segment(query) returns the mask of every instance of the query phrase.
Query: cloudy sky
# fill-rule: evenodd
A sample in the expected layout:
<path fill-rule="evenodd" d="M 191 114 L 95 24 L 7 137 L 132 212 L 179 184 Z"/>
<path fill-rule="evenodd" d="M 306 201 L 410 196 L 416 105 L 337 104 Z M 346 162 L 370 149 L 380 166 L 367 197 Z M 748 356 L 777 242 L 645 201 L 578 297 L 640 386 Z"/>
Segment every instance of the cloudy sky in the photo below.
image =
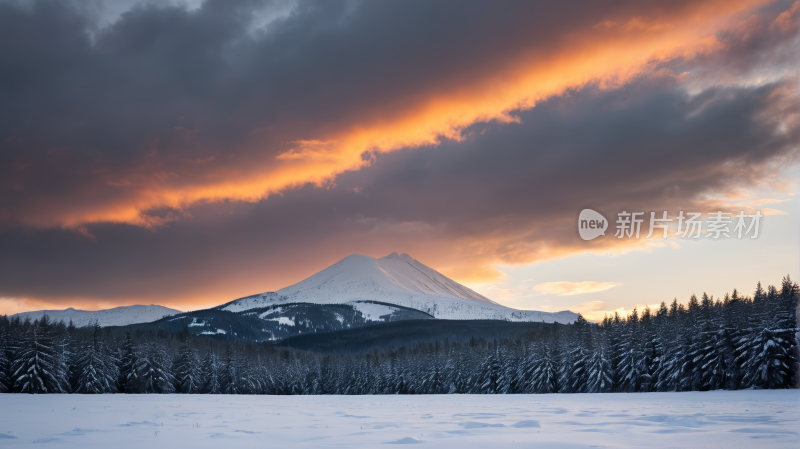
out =
<path fill-rule="evenodd" d="M 187 311 L 290 285 L 354 252 L 377 257 L 401 251 L 503 304 L 521 309 L 581 311 L 591 318 L 706 291 L 718 296 L 735 288 L 750 294 L 756 282 L 777 283 L 784 274 L 798 274 L 800 111 L 798 88 L 800 2 L 640 0 L 534 2 L 404 1 L 187 1 L 0 1 L 0 313 L 71 307 L 91 309 L 155 303 Z M 577 236 L 577 213 L 588 205 L 614 220 L 619 211 L 764 213 L 758 239 L 617 239 L 610 233 L 587 243 Z"/>

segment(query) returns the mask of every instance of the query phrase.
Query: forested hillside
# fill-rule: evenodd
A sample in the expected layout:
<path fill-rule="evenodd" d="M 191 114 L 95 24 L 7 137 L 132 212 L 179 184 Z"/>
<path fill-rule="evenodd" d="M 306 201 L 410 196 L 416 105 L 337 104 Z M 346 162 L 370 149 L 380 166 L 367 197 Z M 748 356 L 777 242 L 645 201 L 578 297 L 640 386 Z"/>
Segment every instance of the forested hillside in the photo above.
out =
<path fill-rule="evenodd" d="M 574 324 L 545 323 L 539 332 L 489 340 L 474 338 L 465 343 L 446 340 L 361 354 L 317 353 L 263 343 L 252 343 L 157 330 L 126 333 L 96 325 L 79 328 L 61 322 L 53 323 L 46 317 L 30 322 L 0 316 L 0 391 L 24 393 L 115 393 L 342 394 L 538 393 L 683 391 L 756 388 L 792 388 L 798 386 L 797 310 L 799 287 L 786 276 L 780 288 L 758 286 L 752 296 L 744 296 L 735 291 L 721 299 L 691 296 L 687 304 L 663 303 L 658 310 L 635 310 L 627 317 L 616 315 L 595 326 L 581 318 Z"/>

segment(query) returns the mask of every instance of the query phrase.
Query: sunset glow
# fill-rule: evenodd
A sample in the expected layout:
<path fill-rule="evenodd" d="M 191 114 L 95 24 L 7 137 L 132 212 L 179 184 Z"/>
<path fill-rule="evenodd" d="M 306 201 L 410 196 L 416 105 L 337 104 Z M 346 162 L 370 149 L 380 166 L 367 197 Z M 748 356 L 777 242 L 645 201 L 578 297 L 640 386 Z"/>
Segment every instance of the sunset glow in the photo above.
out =
<path fill-rule="evenodd" d="M 578 3 L 540 10 L 529 4 L 522 13 L 482 7 L 360 4 L 356 7 L 298 3 L 289 13 L 242 9 L 217 14 L 209 1 L 194 9 L 179 5 L 140 5 L 121 15 L 41 2 L 27 9 L 3 2 L 2 41 L 27 43 L 4 49 L 3 116 L 0 190 L 0 313 L 70 306 L 91 309 L 150 302 L 185 310 L 216 305 L 238 297 L 288 286 L 354 252 L 379 257 L 394 251 L 406 252 L 446 275 L 519 308 L 544 307 L 543 301 L 563 301 L 554 310 L 582 304 L 589 314 L 656 301 L 627 291 L 629 280 L 597 277 L 592 263 L 621 264 L 646 278 L 661 261 L 694 251 L 696 243 L 668 240 L 577 239 L 573 224 L 577 211 L 590 204 L 612 214 L 625 208 L 646 211 L 703 210 L 760 211 L 771 220 L 763 239 L 749 246 L 714 248 L 744 259 L 775 250 L 770 246 L 784 237 L 796 250 L 796 181 L 800 117 L 797 96 L 799 2 L 730 1 L 612 2 L 601 6 Z M 417 8 L 430 8 L 431 22 L 402 26 L 390 17 L 418 17 Z M 798 266 L 787 254 L 768 268 L 784 274 Z M 721 289 L 730 266 L 709 269 Z M 693 291 L 687 279 L 663 300 Z M 278 17 L 254 32 L 255 17 Z M 567 261 L 579 261 L 572 275 Z"/>

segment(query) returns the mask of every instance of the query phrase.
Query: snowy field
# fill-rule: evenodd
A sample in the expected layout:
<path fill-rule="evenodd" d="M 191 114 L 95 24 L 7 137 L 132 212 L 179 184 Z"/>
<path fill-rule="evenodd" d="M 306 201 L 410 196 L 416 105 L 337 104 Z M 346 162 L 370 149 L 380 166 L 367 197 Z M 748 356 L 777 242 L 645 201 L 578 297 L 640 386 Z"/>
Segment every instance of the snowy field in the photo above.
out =
<path fill-rule="evenodd" d="M 30 443 L 49 443 L 50 447 L 111 448 L 186 447 L 196 448 L 333 447 L 381 447 L 385 444 L 418 444 L 441 448 L 520 447 L 570 448 L 575 447 L 643 447 L 800 448 L 800 390 L 691 392 L 685 393 L 511 395 L 367 396 L 301 396 L 63 395 L 0 395 L 0 447 L 29 447 Z"/>

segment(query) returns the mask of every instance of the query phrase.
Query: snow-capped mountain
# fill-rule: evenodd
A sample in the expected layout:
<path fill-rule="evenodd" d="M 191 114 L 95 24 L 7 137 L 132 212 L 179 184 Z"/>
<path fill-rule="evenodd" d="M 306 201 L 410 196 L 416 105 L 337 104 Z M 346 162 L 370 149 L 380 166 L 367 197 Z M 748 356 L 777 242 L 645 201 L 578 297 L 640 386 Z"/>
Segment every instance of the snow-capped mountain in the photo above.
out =
<path fill-rule="evenodd" d="M 62 320 L 67 323 L 71 320 L 78 327 L 85 326 L 96 321 L 102 326 L 122 326 L 126 325 L 151 322 L 167 316 L 182 313 L 181 311 L 157 305 L 132 305 L 94 311 L 89 311 L 70 308 L 62 310 L 43 310 L 19 313 L 11 316 L 19 316 L 23 321 L 27 316 L 32 320 L 41 318 L 43 314 L 47 314 L 50 319 L 54 321 Z"/>
<path fill-rule="evenodd" d="M 376 301 L 416 309 L 440 319 L 480 319 L 571 323 L 577 318 L 577 314 L 567 311 L 552 313 L 512 309 L 498 304 L 428 267 L 406 254 L 393 253 L 378 259 L 361 255 L 352 255 L 298 283 L 280 290 L 241 298 L 223 305 L 218 309 L 235 312 L 287 303 L 342 304 L 358 305 L 366 301 Z"/>

